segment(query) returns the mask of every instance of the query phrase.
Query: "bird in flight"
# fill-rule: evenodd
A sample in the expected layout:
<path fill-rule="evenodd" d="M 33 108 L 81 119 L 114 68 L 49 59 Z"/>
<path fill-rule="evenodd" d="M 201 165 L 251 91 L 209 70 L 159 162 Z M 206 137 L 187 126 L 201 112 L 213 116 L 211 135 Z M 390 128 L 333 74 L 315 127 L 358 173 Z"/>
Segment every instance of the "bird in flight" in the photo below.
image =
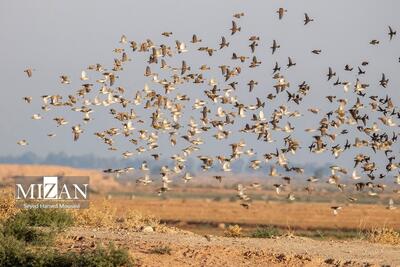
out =
<path fill-rule="evenodd" d="M 270 47 L 272 50 L 272 54 L 274 54 L 277 49 L 280 48 L 280 45 L 277 44 L 276 40 L 273 40 L 273 43 L 271 47 Z"/>
<path fill-rule="evenodd" d="M 328 81 L 333 77 L 336 76 L 336 72 L 333 72 L 332 68 L 330 67 L 329 66 L 328 75 L 327 73 Z"/>
<path fill-rule="evenodd" d="M 287 68 L 280 68 L 282 57 L 276 58 L 274 66 L 266 51 L 270 47 L 273 57 L 281 45 L 273 38 L 260 32 L 255 34 L 240 25 L 244 12 L 234 14 L 226 23 L 226 31 L 205 45 L 197 35 L 190 33 L 187 40 L 176 40 L 172 31 L 157 33 L 156 39 L 130 40 L 123 34 L 117 42 L 112 52 L 113 60 L 109 65 L 93 64 L 73 76 L 60 75 L 62 90 L 41 94 L 41 102 L 28 118 L 40 123 L 48 118 L 55 122 L 54 128 L 72 131 L 73 141 L 92 136 L 111 153 L 117 153 L 123 159 L 150 157 L 149 162 L 143 160 L 137 172 L 145 172 L 135 183 L 152 186 L 161 195 L 170 191 L 176 182 L 191 184 L 197 175 L 188 168 L 192 161 L 198 162 L 200 171 L 213 173 L 208 176 L 220 183 L 234 172 L 238 162 L 245 163 L 245 169 L 256 173 L 269 168 L 267 173 L 277 197 L 293 201 L 301 197 L 293 187 L 297 180 L 309 175 L 300 164 L 296 164 L 292 158 L 306 155 L 330 157 L 332 162 L 344 162 L 352 168 L 335 165 L 330 166 L 326 177 L 304 179 L 307 195 L 319 190 L 316 185 L 323 183 L 340 193 L 346 193 L 346 199 L 354 203 L 358 199 L 348 194 L 353 188 L 358 193 L 373 197 L 380 196 L 387 188 L 382 179 L 393 176 L 400 185 L 400 176 L 395 176 L 399 165 L 396 152 L 400 116 L 399 107 L 389 85 L 389 81 L 384 72 L 372 77 L 374 58 L 363 58 L 360 63 L 342 62 L 337 72 L 330 66 L 327 73 L 299 71 L 304 62 L 315 60 L 323 66 L 325 56 L 333 55 L 327 48 L 315 49 L 308 47 L 302 57 L 295 55 L 301 64 L 295 69 L 290 69 L 297 65 L 292 56 L 281 55 L 288 58 Z M 262 181 L 241 180 L 237 187 L 237 195 L 243 208 L 251 208 L 252 191 L 264 188 Z M 135 62 L 141 66 L 139 78 L 146 81 L 142 84 L 127 84 L 124 75 L 136 75 L 129 66 Z M 109 168 L 103 171 L 118 176 L 132 172 L 133 166 L 115 169 Z M 331 80 L 327 88 L 315 88 L 313 77 Z M 36 104 L 37 94 L 31 93 L 22 100 L 29 104 Z M 315 20 L 301 11 L 299 18 L 304 14 L 304 26 Z M 280 21 L 288 10 L 280 8 L 277 12 Z M 342 206 L 331 206 L 332 213 L 337 216 Z M 378 77 L 382 74 L 379 85 L 386 89 L 377 90 L 378 81 L 368 84 Z M 390 25 L 388 34 L 391 40 L 397 35 Z M 47 137 L 56 137 L 52 129 L 46 130 Z M 212 153 L 207 153 L 207 147 L 218 144 Z M 23 138 L 16 145 L 25 146 L 29 143 Z M 24 71 L 28 77 L 32 77 L 33 68 Z M 368 39 L 372 46 L 380 43 L 375 39 Z M 265 73 L 264 68 L 272 68 L 272 73 Z M 373 50 L 380 51 L 381 47 L 376 45 Z M 395 207 L 392 200 L 387 207 Z M 200 53 L 201 61 L 194 59 Z M 271 18 L 277 16 L 272 9 Z M 34 105 L 26 105 L 30 110 Z M 72 127 L 62 127 L 70 123 Z"/>
<path fill-rule="evenodd" d="M 304 14 L 305 18 L 304 21 L 304 25 L 306 25 L 310 22 L 314 21 L 314 19 L 310 18 L 307 13 Z"/>
<path fill-rule="evenodd" d="M 390 38 L 391 41 L 392 39 L 396 34 L 396 31 L 393 30 L 391 26 L 388 26 L 389 30 L 388 34 Z"/>
<path fill-rule="evenodd" d="M 335 216 L 338 215 L 340 209 L 341 211 L 342 207 L 340 206 L 332 206 L 331 209 L 333 213 Z"/>
<path fill-rule="evenodd" d="M 279 16 L 279 20 L 281 20 L 286 12 L 287 12 L 287 10 L 281 7 L 282 8 L 280 8 L 275 12 L 277 12 Z"/>
<path fill-rule="evenodd" d="M 30 79 L 31 76 L 32 77 L 34 69 L 30 68 L 25 69 L 24 71 Z"/>

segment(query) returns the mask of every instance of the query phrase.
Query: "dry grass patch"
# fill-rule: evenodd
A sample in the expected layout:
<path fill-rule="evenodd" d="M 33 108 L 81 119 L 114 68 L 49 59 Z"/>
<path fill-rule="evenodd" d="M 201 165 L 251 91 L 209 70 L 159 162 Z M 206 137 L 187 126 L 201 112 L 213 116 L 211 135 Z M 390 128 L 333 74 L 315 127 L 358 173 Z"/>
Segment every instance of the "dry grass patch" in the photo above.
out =
<path fill-rule="evenodd" d="M 224 236 L 227 237 L 241 237 L 242 235 L 242 228 L 238 225 L 231 225 L 227 227 L 227 228 L 224 232 Z"/>
<path fill-rule="evenodd" d="M 367 233 L 367 238 L 370 242 L 383 244 L 400 245 L 400 233 L 396 231 L 392 228 L 388 228 L 384 227 L 382 228 L 376 228 Z"/>
<path fill-rule="evenodd" d="M 8 188 L 0 190 L 0 221 L 4 221 L 13 216 L 19 211 L 16 207 L 15 203 L 14 192 L 11 188 Z"/>
<path fill-rule="evenodd" d="M 108 201 L 104 201 L 99 205 L 95 205 L 97 206 L 92 205 L 87 209 L 75 210 L 71 211 L 74 217 L 74 221 L 76 226 L 102 227 L 111 227 L 109 228 L 115 227 L 116 219 L 116 209 Z"/>
<path fill-rule="evenodd" d="M 133 210 L 129 210 L 124 217 L 121 218 L 122 223 L 121 227 L 135 231 L 141 231 L 146 227 L 151 227 L 154 231 L 159 232 L 166 232 L 167 228 L 164 224 L 161 224 L 159 219 L 154 216 L 148 215 L 144 215 L 141 213 L 137 211 Z"/>
<path fill-rule="evenodd" d="M 145 215 L 135 210 L 129 210 L 123 215 L 119 217 L 116 214 L 116 208 L 112 206 L 111 201 L 105 199 L 103 202 L 95 205 L 91 205 L 88 209 L 70 211 L 74 217 L 75 226 L 92 227 L 101 227 L 118 229 L 119 228 L 135 231 L 136 232 L 143 231 L 143 229 L 151 227 L 152 231 L 159 232 L 167 232 L 170 228 L 160 223 L 160 220 L 154 216 L 149 215 Z"/>

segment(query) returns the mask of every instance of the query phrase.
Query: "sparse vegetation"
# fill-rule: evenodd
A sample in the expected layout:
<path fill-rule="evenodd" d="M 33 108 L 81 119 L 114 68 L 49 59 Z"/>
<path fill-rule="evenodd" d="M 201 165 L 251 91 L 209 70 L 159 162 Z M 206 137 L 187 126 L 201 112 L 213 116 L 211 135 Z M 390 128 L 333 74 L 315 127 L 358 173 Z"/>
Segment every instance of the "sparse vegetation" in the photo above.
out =
<path fill-rule="evenodd" d="M 242 235 L 242 228 L 238 225 L 231 225 L 227 227 L 227 228 L 224 232 L 224 236 L 227 237 L 241 237 Z"/>
<path fill-rule="evenodd" d="M 167 228 L 164 224 L 160 224 L 160 223 L 159 219 L 153 216 L 145 215 L 137 211 L 131 210 L 130 209 L 122 219 L 122 227 L 125 228 L 130 229 L 134 231 L 140 231 L 144 228 L 149 226 L 155 231 L 160 232 L 164 232 Z"/>
<path fill-rule="evenodd" d="M 116 209 L 111 205 L 109 201 L 104 201 L 99 205 L 95 205 L 97 206 L 91 205 L 88 209 L 78 210 L 74 210 L 70 212 L 73 214 L 75 225 L 79 226 L 100 227 L 114 227 L 116 220 Z"/>
<path fill-rule="evenodd" d="M 77 210 L 71 211 L 74 219 L 75 225 L 79 226 L 88 227 L 95 227 L 118 228 L 128 229 L 137 232 L 142 230 L 146 227 L 151 227 L 155 231 L 160 232 L 164 232 L 168 229 L 165 225 L 160 223 L 159 219 L 153 216 L 143 214 L 137 211 L 133 210 L 129 210 L 121 217 L 116 217 L 116 208 L 114 208 L 108 200 L 104 200 L 101 204 L 93 205 L 89 208 L 84 210 Z"/>
<path fill-rule="evenodd" d="M 55 235 L 62 230 L 73 224 L 72 216 L 64 210 L 30 209 L 32 210 L 23 210 L 14 214 L 6 220 L 2 221 L 2 235 L 8 237 L 10 236 L 18 240 L 37 245 L 44 245 L 52 243 Z"/>
<path fill-rule="evenodd" d="M 27 248 L 25 242 L 16 239 L 12 236 L 0 237 L 0 266 L 8 267 L 21 266 L 39 266 L 43 267 L 62 266 L 68 267 L 79 266 L 87 266 L 91 267 L 104 266 L 133 266 L 134 263 L 126 250 L 115 248 L 112 244 L 105 248 L 99 247 L 92 251 L 87 251 L 83 253 L 79 253 L 73 252 L 63 253 L 47 247 L 38 249 Z"/>
<path fill-rule="evenodd" d="M 73 252 L 63 253 L 48 246 L 53 243 L 53 241 L 59 232 L 73 225 L 73 217 L 71 213 L 60 209 L 40 209 L 20 210 L 16 209 L 13 195 L 11 191 L 2 194 L 0 201 L 0 266 L 44 266 L 42 267 L 52 266 L 133 266 L 134 264 L 127 251 L 123 249 L 115 248 L 112 244 L 105 248 L 100 246 L 93 250 L 80 253 Z"/>
<path fill-rule="evenodd" d="M 350 229 L 346 230 L 340 229 L 315 229 L 311 230 L 297 230 L 295 235 L 299 236 L 311 238 L 321 240 L 347 240 L 354 239 L 352 240 L 360 239 L 364 239 L 365 236 L 364 231 L 360 230 L 354 230 Z"/>
<path fill-rule="evenodd" d="M 22 220 L 26 220 L 30 226 L 49 227 L 53 227 L 62 230 L 68 227 L 73 225 L 73 219 L 72 215 L 65 210 L 61 209 L 33 209 L 29 210 L 23 210 L 14 217 Z"/>
<path fill-rule="evenodd" d="M 281 234 L 280 230 L 273 226 L 267 226 L 269 227 L 265 227 L 257 228 L 252 234 L 251 232 L 251 237 L 256 238 L 271 238 L 276 237 L 281 235 Z"/>
<path fill-rule="evenodd" d="M 15 201 L 12 189 L 10 188 L 7 188 L 0 190 L 0 200 L 1 198 L 0 205 L 0 221 L 4 221 L 13 216 L 18 212 L 18 210 L 15 205 Z"/>
<path fill-rule="evenodd" d="M 172 249 L 170 247 L 166 246 L 157 246 L 159 247 L 155 247 L 149 250 L 149 253 L 154 254 L 167 255 L 165 254 L 171 255 L 171 253 Z"/>
<path fill-rule="evenodd" d="M 400 245 L 400 233 L 396 231 L 392 228 L 382 227 L 384 228 L 375 228 L 368 232 L 367 235 L 367 240 L 374 243 L 388 244 L 395 245 Z"/>

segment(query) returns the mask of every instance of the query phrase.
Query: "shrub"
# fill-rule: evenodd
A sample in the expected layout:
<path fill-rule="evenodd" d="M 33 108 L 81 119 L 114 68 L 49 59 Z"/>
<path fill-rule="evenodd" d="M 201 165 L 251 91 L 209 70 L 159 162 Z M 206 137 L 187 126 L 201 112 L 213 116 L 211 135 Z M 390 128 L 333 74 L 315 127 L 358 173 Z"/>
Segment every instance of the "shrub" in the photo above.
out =
<path fill-rule="evenodd" d="M 111 266 L 133 266 L 133 263 L 128 253 L 125 249 L 121 249 L 115 248 L 115 246 L 110 244 L 108 248 L 98 247 L 94 251 L 80 254 L 71 254 L 67 256 L 67 260 L 69 260 L 71 264 L 70 266 L 82 266 L 95 267 L 102 266 L 106 267 Z M 58 264 L 62 263 L 63 259 L 56 261 L 53 266 L 58 266 Z"/>
<path fill-rule="evenodd" d="M 0 239 L 0 266 L 26 266 L 28 263 L 28 259 L 25 247 L 25 243 L 16 239 L 12 236 L 1 236 Z"/>
<path fill-rule="evenodd" d="M 73 216 L 65 210 L 59 209 L 33 209 L 29 210 L 24 210 L 15 217 L 25 217 L 28 221 L 31 226 L 51 227 L 55 227 L 61 230 L 73 225 Z"/>
<path fill-rule="evenodd" d="M 84 266 L 93 267 L 102 266 L 106 267 L 113 266 L 133 266 L 134 263 L 126 250 L 116 248 L 112 245 L 110 245 L 106 248 L 100 247 L 94 250 L 81 253 L 72 252 L 64 253 L 49 249 L 43 249 L 35 251 L 26 248 L 24 242 L 18 240 L 11 236 L 10 236 L 0 238 L 0 266 L 10 267 L 19 266 L 35 266 L 50 267 L 54 266 L 65 267 L 73 267 Z"/>
<path fill-rule="evenodd" d="M 270 226 L 266 227 L 258 228 L 251 234 L 251 237 L 256 238 L 270 238 L 278 236 L 281 234 L 279 230 L 276 227 Z"/>
<path fill-rule="evenodd" d="M 116 219 L 115 215 L 117 210 L 111 206 L 109 201 L 105 200 L 101 205 L 91 205 L 88 209 L 78 210 L 71 211 L 72 215 L 73 215 L 75 224 L 80 226 L 103 227 L 111 227 L 115 225 Z"/>
<path fill-rule="evenodd" d="M 11 218 L 5 222 L 3 231 L 5 236 L 12 237 L 20 241 L 36 244 L 44 244 L 49 243 L 50 235 L 46 233 L 42 233 L 36 228 L 31 227 L 26 219 L 21 217 L 17 218 Z"/>
<path fill-rule="evenodd" d="M 122 227 L 134 230 L 135 231 L 139 231 L 143 229 L 143 228 L 147 226 L 151 226 L 154 230 L 163 231 L 164 225 L 161 225 L 159 220 L 156 217 L 152 216 L 144 215 L 137 211 L 131 210 L 126 213 L 126 214 L 123 219 Z"/>
<path fill-rule="evenodd" d="M 242 228 L 238 225 L 231 225 L 227 227 L 227 228 L 224 232 L 224 236 L 227 237 L 240 237 L 242 234 Z"/>
<path fill-rule="evenodd" d="M 367 233 L 367 238 L 370 242 L 379 243 L 385 244 L 400 245 L 400 233 L 396 231 L 392 228 L 388 228 L 385 227 L 381 228 L 376 228 Z"/>
<path fill-rule="evenodd" d="M 4 189 L 0 190 L 0 222 L 6 220 L 11 217 L 15 215 L 18 211 L 15 204 L 14 192 L 10 188 L 8 189 Z"/>
<path fill-rule="evenodd" d="M 107 248 L 99 247 L 92 251 L 87 251 L 80 253 L 71 252 L 63 253 L 42 245 L 49 245 L 51 243 L 58 232 L 73 224 L 73 218 L 71 214 L 64 210 L 34 209 L 21 211 L 9 217 L 0 224 L 0 266 L 41 266 L 45 267 L 49 266 L 72 267 L 87 266 L 91 267 L 100 266 L 133 266 L 134 263 L 125 249 L 119 249 L 110 244 Z M 33 245 L 40 245 L 42 246 L 31 246 Z"/>
<path fill-rule="evenodd" d="M 39 245 L 47 244 L 52 242 L 56 233 L 65 228 L 72 225 L 72 216 L 63 210 L 32 209 L 30 210 L 24 210 L 7 219 L 4 223 L 3 228 L 4 235 L 14 237 L 18 240 Z"/>
<path fill-rule="evenodd" d="M 138 211 L 132 210 L 127 211 L 122 218 L 117 218 L 116 213 L 116 209 L 112 207 L 108 201 L 104 201 L 102 205 L 91 206 L 91 207 L 85 210 L 70 211 L 74 219 L 75 225 L 83 226 L 96 227 L 122 228 L 136 231 L 141 231 L 144 227 L 148 226 L 152 227 L 154 231 L 161 232 L 166 232 L 168 228 L 163 224 L 160 223 L 159 219 L 153 216 L 148 215 L 144 215 Z"/>

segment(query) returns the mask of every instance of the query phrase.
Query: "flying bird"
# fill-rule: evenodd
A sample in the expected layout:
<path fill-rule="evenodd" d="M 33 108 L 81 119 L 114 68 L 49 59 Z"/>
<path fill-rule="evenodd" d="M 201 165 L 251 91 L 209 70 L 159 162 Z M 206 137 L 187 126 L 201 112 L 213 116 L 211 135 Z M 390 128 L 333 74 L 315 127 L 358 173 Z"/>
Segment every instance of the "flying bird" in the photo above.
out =
<path fill-rule="evenodd" d="M 32 97 L 30 96 L 27 96 L 23 97 L 23 99 L 26 103 L 30 104 L 32 100 Z"/>
<path fill-rule="evenodd" d="M 305 18 L 304 21 L 304 25 L 306 25 L 310 22 L 314 21 L 314 19 L 310 18 L 307 13 L 304 14 Z"/>
<path fill-rule="evenodd" d="M 392 39 L 396 34 L 396 31 L 393 30 L 391 26 L 388 26 L 389 30 L 389 33 L 388 34 L 390 38 L 391 41 Z"/>
<path fill-rule="evenodd" d="M 341 206 L 332 206 L 331 209 L 333 213 L 335 216 L 338 215 L 339 210 L 343 209 L 342 208 Z"/>
<path fill-rule="evenodd" d="M 232 26 L 230 30 L 231 30 L 231 35 L 233 35 L 237 32 L 240 32 L 241 31 L 241 27 L 238 27 L 235 21 L 232 21 Z"/>
<path fill-rule="evenodd" d="M 292 61 L 291 57 L 288 57 L 288 61 L 287 68 L 289 68 L 296 65 L 297 64 Z"/>
<path fill-rule="evenodd" d="M 279 20 L 281 20 L 286 12 L 287 12 L 287 10 L 281 7 L 282 8 L 280 8 L 275 12 L 278 13 L 279 17 Z"/>
<path fill-rule="evenodd" d="M 28 142 L 24 139 L 21 140 L 16 143 L 21 146 L 25 146 L 28 145 Z"/>
<path fill-rule="evenodd" d="M 73 137 L 74 141 L 77 141 L 78 140 L 81 133 L 83 133 L 83 131 L 80 127 L 80 125 L 75 125 L 77 126 L 73 126 L 72 129 Z"/>
<path fill-rule="evenodd" d="M 272 54 L 274 54 L 277 49 L 280 48 L 280 45 L 277 44 L 276 40 L 273 40 L 273 43 L 271 47 L 270 47 L 272 50 Z"/>
<path fill-rule="evenodd" d="M 327 76 L 328 78 L 328 82 L 332 77 L 336 76 L 336 72 L 333 72 L 332 68 L 330 66 L 329 69 Z"/>
<path fill-rule="evenodd" d="M 384 73 L 382 73 L 382 77 L 380 81 L 379 82 L 382 87 L 386 88 L 388 84 L 389 80 L 388 77 L 387 79 Z"/>
<path fill-rule="evenodd" d="M 25 69 L 24 71 L 30 79 L 31 76 L 32 78 L 33 71 L 35 71 L 31 68 L 27 68 L 29 69 Z"/>
<path fill-rule="evenodd" d="M 395 207 L 394 202 L 392 198 L 390 198 L 388 202 L 388 204 L 387 209 L 392 210 L 396 209 L 396 205 Z"/>
<path fill-rule="evenodd" d="M 240 13 L 236 13 L 232 16 L 234 17 L 238 19 L 239 19 L 245 15 L 245 13 L 241 12 Z"/>

